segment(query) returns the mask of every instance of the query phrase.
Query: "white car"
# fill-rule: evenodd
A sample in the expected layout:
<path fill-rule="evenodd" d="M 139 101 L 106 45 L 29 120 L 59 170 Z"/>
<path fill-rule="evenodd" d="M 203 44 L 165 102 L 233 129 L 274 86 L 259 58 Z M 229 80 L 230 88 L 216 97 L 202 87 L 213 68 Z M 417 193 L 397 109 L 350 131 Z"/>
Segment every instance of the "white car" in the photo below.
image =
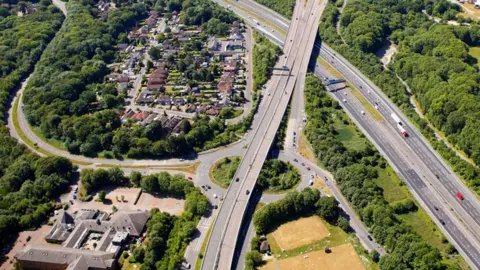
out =
<path fill-rule="evenodd" d="M 343 102 L 346 103 L 348 101 L 345 99 L 343 99 Z"/>
<path fill-rule="evenodd" d="M 365 115 L 365 113 L 362 109 L 361 114 L 364 115 Z"/>
<path fill-rule="evenodd" d="M 219 197 L 215 194 L 213 194 L 213 197 L 215 198 Z"/>
<path fill-rule="evenodd" d="M 378 110 L 379 109 L 378 105 L 373 106 L 376 107 L 374 108 Z"/>

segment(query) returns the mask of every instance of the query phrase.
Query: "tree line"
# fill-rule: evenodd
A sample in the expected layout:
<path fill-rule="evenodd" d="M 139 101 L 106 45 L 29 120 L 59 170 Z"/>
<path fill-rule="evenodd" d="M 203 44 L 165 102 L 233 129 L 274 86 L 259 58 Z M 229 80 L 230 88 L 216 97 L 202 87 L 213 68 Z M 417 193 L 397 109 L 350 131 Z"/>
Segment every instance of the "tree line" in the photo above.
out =
<path fill-rule="evenodd" d="M 256 90 L 262 87 L 268 80 L 271 74 L 271 70 L 275 65 L 278 57 L 281 51 L 279 47 L 270 41 L 265 37 L 255 32 L 254 31 L 253 35 L 255 43 L 253 50 L 253 89 Z"/>
<path fill-rule="evenodd" d="M 386 167 L 386 163 L 373 146 L 365 140 L 366 146 L 361 150 L 350 150 L 336 137 L 337 132 L 334 126 L 334 118 L 347 119 L 339 104 L 328 96 L 319 78 L 308 74 L 305 85 L 305 104 L 308 121 L 305 130 L 305 135 L 312 146 L 318 161 L 328 170 L 334 173 L 335 179 L 342 193 L 351 204 L 363 222 L 370 230 L 375 239 L 386 248 L 387 254 L 382 256 L 379 263 L 382 269 L 455 269 L 456 265 L 445 262 L 439 249 L 426 243 L 421 236 L 414 232 L 398 215 L 418 210 L 413 202 L 406 201 L 392 206 L 386 201 L 382 190 L 373 180 L 379 177 L 378 171 Z"/>
<path fill-rule="evenodd" d="M 196 118 L 193 124 L 185 119 L 180 136 L 166 136 L 164 128 L 158 123 L 146 126 L 136 125 L 129 123 L 122 125 L 118 110 L 123 104 L 123 95 L 118 93 L 114 85 L 103 80 L 109 71 L 106 64 L 116 59 L 118 53 L 115 49 L 115 45 L 124 39 L 123 33 L 134 26 L 137 21 L 147 15 L 148 3 L 137 3 L 120 7 L 109 14 L 108 18 L 105 22 L 95 14 L 94 3 L 90 1 L 78 1 L 74 0 L 67 3 L 69 15 L 59 33 L 46 49 L 25 91 L 24 100 L 24 110 L 29 123 L 38 128 L 48 138 L 52 138 L 62 141 L 70 152 L 87 156 L 96 156 L 103 152 L 107 158 L 141 158 L 150 157 L 157 158 L 183 154 L 192 151 L 199 151 L 231 142 L 237 138 L 231 130 L 226 130 L 225 122 L 219 118 L 212 121 L 205 117 Z M 232 21 L 231 13 L 220 12 L 218 8 L 209 8 L 205 7 L 206 11 L 198 9 L 205 6 L 207 1 L 191 1 L 182 3 L 182 10 L 193 8 L 210 18 L 215 15 Z M 165 5 L 175 5 L 172 0 Z M 195 2 L 200 6 L 194 7 Z"/>
<path fill-rule="evenodd" d="M 174 175 L 164 172 L 151 175 L 144 175 L 135 171 L 128 176 L 124 176 L 122 171 L 118 168 L 111 168 L 107 170 L 101 169 L 96 170 L 88 169 L 82 170 L 81 177 L 82 187 L 90 192 L 94 189 L 99 189 L 105 185 L 141 187 L 143 192 L 156 193 L 161 193 L 162 195 L 178 197 L 185 199 L 184 212 L 179 216 L 175 216 L 161 211 L 157 208 L 152 209 L 150 212 L 151 217 L 147 223 L 147 238 L 144 245 L 132 248 L 132 255 L 123 255 L 120 264 L 124 263 L 124 259 L 128 259 L 129 263 L 139 263 L 142 270 L 165 269 L 178 269 L 182 262 L 186 248 L 196 230 L 196 226 L 202 216 L 208 211 L 209 205 L 207 197 L 201 193 L 200 189 L 196 187 L 181 174 Z"/>
<path fill-rule="evenodd" d="M 69 181 L 72 175 L 73 167 L 70 161 L 64 158 L 58 157 L 40 157 L 35 154 L 30 152 L 24 145 L 18 144 L 16 140 L 10 137 L 8 129 L 3 125 L 0 129 L 0 160 L 0 245 L 6 247 L 8 242 L 12 240 L 16 233 L 24 230 L 36 228 L 46 221 L 47 217 L 51 214 L 54 209 L 55 204 L 53 200 L 61 195 L 69 184 Z"/>
<path fill-rule="evenodd" d="M 32 70 L 35 64 L 39 59 L 43 51 L 46 46 L 54 36 L 56 32 L 60 27 L 64 18 L 61 12 L 47 0 L 43 0 L 36 4 L 37 10 L 33 13 L 21 17 L 17 16 L 15 12 L 10 10 L 5 7 L 0 7 L 0 109 L 0 119 L 4 119 L 5 108 L 14 90 L 19 87 L 20 83 Z"/>
<path fill-rule="evenodd" d="M 480 194 L 480 169 L 462 159 L 442 141 L 437 140 L 433 131 L 426 120 L 419 117 L 410 103 L 410 96 L 414 94 L 430 122 L 438 129 L 444 132 L 450 142 L 463 151 L 478 164 L 480 150 L 478 122 L 478 85 L 479 80 L 477 60 L 468 55 L 469 47 L 479 45 L 479 25 L 471 21 L 471 27 L 458 27 L 442 25 L 429 20 L 422 10 L 433 16 L 445 19 L 454 19 L 460 6 L 443 1 L 419 1 L 381 2 L 355 1 L 347 5 L 341 16 L 335 4 L 329 3 L 322 16 L 319 30 L 322 40 L 340 53 L 372 80 L 416 125 L 433 146 L 474 191 Z M 384 45 L 388 38 L 400 49 L 386 69 L 374 54 L 380 46 Z M 396 76 L 397 74 L 407 82 L 412 93 L 408 92 L 405 87 Z M 341 25 L 339 34 L 336 27 L 337 23 Z"/>
<path fill-rule="evenodd" d="M 61 25 L 63 18 L 61 12 L 48 1 L 42 0 L 36 4 L 37 10 L 33 13 L 20 17 L 5 7 L 0 7 L 0 123 L 0 246 L 5 247 L 12 241 L 18 232 L 29 229 L 33 229 L 44 223 L 55 207 L 53 200 L 62 194 L 67 186 L 74 170 L 72 164 L 66 158 L 52 157 L 40 157 L 30 151 L 10 136 L 8 128 L 4 124 L 3 120 L 6 112 L 6 104 L 10 95 L 33 67 L 40 56 L 47 43 L 52 39 L 56 31 Z M 16 4 L 16 0 L 9 3 Z"/>

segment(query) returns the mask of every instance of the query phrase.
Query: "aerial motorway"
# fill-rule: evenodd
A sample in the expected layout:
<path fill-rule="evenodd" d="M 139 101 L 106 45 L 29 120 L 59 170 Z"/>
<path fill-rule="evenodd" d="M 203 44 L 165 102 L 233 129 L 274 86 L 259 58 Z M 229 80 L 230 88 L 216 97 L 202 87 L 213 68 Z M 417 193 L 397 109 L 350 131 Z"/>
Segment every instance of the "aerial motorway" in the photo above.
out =
<path fill-rule="evenodd" d="M 400 175 L 418 200 L 445 234 L 454 244 L 473 268 L 480 268 L 480 204 L 477 198 L 452 171 L 432 148 L 416 128 L 408 119 L 385 95 L 379 88 L 345 59 L 325 44 L 315 43 L 315 49 L 319 50 L 319 56 L 326 61 L 357 89 L 361 92 L 371 105 L 376 107 L 383 119 L 377 122 L 365 114 L 363 106 L 359 104 L 353 96 L 345 91 L 332 91 L 332 95 L 340 102 L 347 112 Z M 285 32 L 289 31 L 290 21 L 277 13 L 250 0 L 243 0 L 228 4 L 222 1 L 216 1 L 222 5 L 229 5 L 229 8 L 267 37 L 280 46 L 290 43 L 289 38 L 285 38 Z M 318 65 L 314 73 L 324 80 L 336 79 Z"/>
<path fill-rule="evenodd" d="M 285 55 L 278 65 L 281 71 L 280 76 L 275 76 L 273 81 L 270 85 L 272 95 L 266 100 L 265 109 L 259 112 L 260 122 L 258 128 L 252 131 L 254 134 L 232 182 L 225 195 L 211 232 L 206 251 L 202 264 L 202 269 L 228 269 L 232 267 L 237 241 L 242 223 L 254 188 L 261 169 L 273 142 L 298 78 L 305 76 L 316 36 L 319 20 L 326 3 L 326 1 L 309 1 L 304 5 L 303 1 L 298 1 L 295 11 L 299 19 L 292 23 L 288 35 L 291 41 L 284 48 Z"/>

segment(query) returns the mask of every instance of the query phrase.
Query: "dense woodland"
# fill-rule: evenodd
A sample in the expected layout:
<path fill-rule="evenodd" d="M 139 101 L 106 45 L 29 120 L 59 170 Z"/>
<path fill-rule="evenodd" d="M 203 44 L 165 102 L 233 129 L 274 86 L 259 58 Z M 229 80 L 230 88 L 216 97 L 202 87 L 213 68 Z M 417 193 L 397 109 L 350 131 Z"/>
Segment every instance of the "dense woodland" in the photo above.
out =
<path fill-rule="evenodd" d="M 24 230 L 35 228 L 45 222 L 53 210 L 55 205 L 53 199 L 58 198 L 63 192 L 68 185 L 72 172 L 72 164 L 67 159 L 58 157 L 40 157 L 32 153 L 25 147 L 9 136 L 9 132 L 7 128 L 3 126 L 0 129 L 0 246 L 5 246 L 17 232 Z"/>
<path fill-rule="evenodd" d="M 291 189 L 297 185 L 301 181 L 301 176 L 297 168 L 290 164 L 277 159 L 271 159 L 265 161 L 257 181 L 257 186 L 264 190 L 273 192 Z"/>
<path fill-rule="evenodd" d="M 0 6 L 0 119 L 4 119 L 5 107 L 8 103 L 10 94 L 19 86 L 21 80 L 25 78 L 32 70 L 34 65 L 38 60 L 47 44 L 54 36 L 56 32 L 61 26 L 63 19 L 63 15 L 55 6 L 51 5 L 51 1 L 47 0 L 43 0 L 37 4 L 37 11 L 22 17 L 16 16 L 15 10 Z"/>
<path fill-rule="evenodd" d="M 309 73 L 306 80 L 305 92 L 306 112 L 309 120 L 305 130 L 306 137 L 311 144 L 320 163 L 327 169 L 332 172 L 342 193 L 348 200 L 376 240 L 386 248 L 387 254 L 382 256 L 379 263 L 382 269 L 443 269 L 448 268 L 455 269 L 456 265 L 444 263 L 440 250 L 428 244 L 396 215 L 418 210 L 415 204 L 408 200 L 393 206 L 386 201 L 382 190 L 373 180 L 379 176 L 379 171 L 386 167 L 386 162 L 373 147 L 365 140 L 366 146 L 360 150 L 353 150 L 346 147 L 337 137 L 337 132 L 334 125 L 336 118 L 344 119 L 348 118 L 342 110 L 338 103 L 328 96 L 320 80 Z"/>
<path fill-rule="evenodd" d="M 443 1 L 420 1 L 380 2 L 356 1 L 348 4 L 340 18 L 341 38 L 335 29 L 340 15 L 338 9 L 332 4 L 327 5 L 320 26 L 321 39 L 343 55 L 369 77 L 414 121 L 436 150 L 451 164 L 453 169 L 460 175 L 473 190 L 480 194 L 480 169 L 468 163 L 459 157 L 442 142 L 437 140 L 425 120 L 419 117 L 410 104 L 408 92 L 396 75 L 405 80 L 431 123 L 446 134 L 449 140 L 466 153 L 478 164 L 480 151 L 479 106 L 478 84 L 480 80 L 478 72 L 477 60 L 468 55 L 469 46 L 478 46 L 480 42 L 480 28 L 475 23 L 470 27 L 457 27 L 437 24 L 430 20 L 422 13 L 423 9 L 434 16 L 449 19 L 455 18 L 459 6 Z M 386 69 L 373 53 L 389 39 L 398 47 L 399 51 Z M 341 37 L 348 43 L 344 44 Z"/>
<path fill-rule="evenodd" d="M 136 21 L 145 17 L 150 2 L 128 5 L 114 10 L 108 17 L 97 18 L 91 1 L 69 1 L 68 6 L 69 16 L 57 36 L 46 49 L 26 90 L 24 100 L 24 108 L 28 120 L 33 126 L 37 126 L 46 137 L 63 141 L 70 152 L 94 157 L 101 152 L 109 153 L 105 157 L 128 158 L 161 157 L 183 154 L 193 150 L 198 151 L 228 143 L 236 139 L 234 132 L 226 129 L 225 121 L 218 119 L 211 121 L 206 117 L 195 119 L 194 124 L 184 120 L 183 131 L 185 135 L 164 137 L 162 126 L 155 124 L 144 127 L 127 124 L 122 126 L 116 109 L 123 105 L 123 95 L 119 94 L 113 85 L 104 82 L 104 77 L 109 71 L 106 64 L 114 60 L 116 56 L 115 45 L 125 39 L 123 32 L 135 25 Z M 208 22 L 214 15 L 218 19 L 230 22 L 233 18 L 232 14 L 206 0 L 157 2 L 153 8 L 163 9 L 166 5 L 168 11 L 182 11 L 187 24 Z"/>
<path fill-rule="evenodd" d="M 254 0 L 257 2 L 271 9 L 288 18 L 292 17 L 294 7 L 295 5 L 295 0 Z"/>
<path fill-rule="evenodd" d="M 73 170 L 72 165 L 67 159 L 56 157 L 40 157 L 32 153 L 25 147 L 10 137 L 8 129 L 4 125 L 3 116 L 6 112 L 5 104 L 12 92 L 33 67 L 47 43 L 52 39 L 56 29 L 60 27 L 63 17 L 59 10 L 49 3 L 51 1 L 41 1 L 37 6 L 36 12 L 17 18 L 14 8 L 10 9 L 0 7 L 0 110 L 1 119 L 0 136 L 0 246 L 5 247 L 15 237 L 15 233 L 23 230 L 35 228 L 45 222 L 49 214 L 51 214 L 55 206 L 53 200 L 61 194 L 68 185 Z"/>

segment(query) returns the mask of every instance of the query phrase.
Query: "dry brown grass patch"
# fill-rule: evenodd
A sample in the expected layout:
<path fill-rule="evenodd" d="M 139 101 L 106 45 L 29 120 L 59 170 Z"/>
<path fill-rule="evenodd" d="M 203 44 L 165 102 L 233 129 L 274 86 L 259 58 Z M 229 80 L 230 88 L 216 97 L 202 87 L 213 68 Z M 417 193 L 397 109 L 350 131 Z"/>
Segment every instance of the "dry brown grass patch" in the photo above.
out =
<path fill-rule="evenodd" d="M 272 234 L 279 246 L 284 249 L 289 250 L 309 244 L 320 240 L 326 237 L 329 233 L 327 228 L 322 221 L 318 216 L 311 216 L 313 217 L 304 218 L 284 224 L 275 230 Z"/>

